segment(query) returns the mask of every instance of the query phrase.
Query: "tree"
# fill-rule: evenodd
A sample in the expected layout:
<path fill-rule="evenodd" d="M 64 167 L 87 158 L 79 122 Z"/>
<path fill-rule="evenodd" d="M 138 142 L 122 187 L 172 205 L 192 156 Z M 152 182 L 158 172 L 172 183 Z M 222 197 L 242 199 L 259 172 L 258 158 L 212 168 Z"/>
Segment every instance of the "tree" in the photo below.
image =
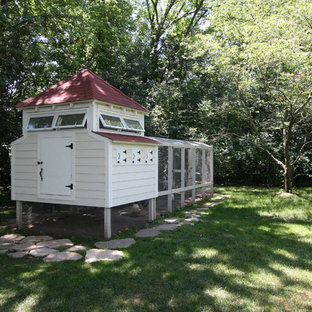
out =
<path fill-rule="evenodd" d="M 242 117 L 248 124 L 253 143 L 265 151 L 283 170 L 285 192 L 292 192 L 292 172 L 312 139 L 311 133 L 312 113 L 312 62 L 311 53 L 312 29 L 311 25 L 312 7 L 310 1 L 304 0 L 273 1 L 253 0 L 240 1 L 236 0 L 217 1 L 213 9 L 208 33 L 198 36 L 193 45 L 193 51 L 196 56 L 202 56 L 209 53 L 205 71 L 216 71 L 219 76 L 228 81 L 229 88 L 233 90 L 235 97 L 231 99 L 232 110 L 239 110 Z"/>
<path fill-rule="evenodd" d="M 133 25 L 131 2 L 120 0 L 105 1 L 89 0 L 46 0 L 38 1 L 26 0 L 22 1 L 0 0 L 0 141 L 0 187 L 7 187 L 10 183 L 10 173 L 9 144 L 21 135 L 21 116 L 14 107 L 20 101 L 39 92 L 53 84 L 74 74 L 83 68 L 90 68 L 105 77 L 114 76 L 120 64 L 124 62 L 123 56 L 127 53 L 127 47 L 131 39 L 130 35 Z"/>

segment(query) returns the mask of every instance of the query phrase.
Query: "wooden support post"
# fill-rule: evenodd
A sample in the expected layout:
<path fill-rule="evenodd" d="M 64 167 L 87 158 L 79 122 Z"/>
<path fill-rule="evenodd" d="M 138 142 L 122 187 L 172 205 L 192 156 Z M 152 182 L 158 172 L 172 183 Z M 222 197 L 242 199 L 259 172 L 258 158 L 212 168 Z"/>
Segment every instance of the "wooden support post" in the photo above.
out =
<path fill-rule="evenodd" d="M 196 189 L 192 189 L 192 203 L 194 204 L 195 203 L 196 195 Z"/>
<path fill-rule="evenodd" d="M 148 218 L 149 222 L 151 222 L 155 220 L 156 218 L 156 198 L 151 198 L 153 199 L 149 199 L 148 210 Z"/>
<path fill-rule="evenodd" d="M 182 209 L 185 205 L 185 191 L 182 191 L 180 197 L 180 203 Z"/>
<path fill-rule="evenodd" d="M 168 212 L 171 213 L 172 211 L 172 196 L 171 191 L 172 193 L 173 179 L 173 148 L 174 147 L 170 146 L 168 148 L 168 191 L 170 191 L 170 194 L 168 194 Z"/>
<path fill-rule="evenodd" d="M 185 148 L 181 148 L 181 188 L 184 188 L 185 186 Z M 180 206 L 183 208 L 185 205 L 185 191 L 182 191 L 180 195 Z"/>
<path fill-rule="evenodd" d="M 211 196 L 213 196 L 214 190 L 214 164 L 213 151 L 213 147 L 211 147 L 210 156 L 210 173 L 211 177 L 210 179 L 212 184 L 211 189 Z"/>
<path fill-rule="evenodd" d="M 22 217 L 23 203 L 22 201 L 16 201 L 16 220 L 17 228 L 20 229 L 23 227 Z"/>
<path fill-rule="evenodd" d="M 106 208 L 105 206 L 104 211 L 104 238 L 111 238 L 111 208 Z"/>
<path fill-rule="evenodd" d="M 27 206 L 27 226 L 30 226 L 32 223 L 32 208 L 31 206 Z"/>
<path fill-rule="evenodd" d="M 201 183 L 206 183 L 208 182 L 207 175 L 207 170 L 206 157 L 207 151 L 203 149 L 202 152 L 202 179 Z M 201 194 L 202 192 L 202 200 L 205 199 L 206 195 L 206 187 L 202 187 Z"/>
<path fill-rule="evenodd" d="M 195 203 L 196 189 L 195 190 L 196 178 L 196 150 L 192 148 L 191 151 L 191 159 L 190 157 L 192 171 L 191 172 L 191 176 L 192 186 L 195 188 L 193 189 L 192 190 L 192 203 Z"/>

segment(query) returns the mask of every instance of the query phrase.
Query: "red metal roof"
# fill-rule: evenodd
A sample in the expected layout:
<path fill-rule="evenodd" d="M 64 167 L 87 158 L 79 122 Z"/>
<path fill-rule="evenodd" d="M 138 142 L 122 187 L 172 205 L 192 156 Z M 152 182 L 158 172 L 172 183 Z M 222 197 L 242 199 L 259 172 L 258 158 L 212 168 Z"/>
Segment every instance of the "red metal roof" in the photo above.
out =
<path fill-rule="evenodd" d="M 139 143 L 145 143 L 160 144 L 160 142 L 150 138 L 142 136 L 137 136 L 120 134 L 110 133 L 98 132 L 94 132 L 94 133 L 99 135 L 110 139 L 114 141 L 136 142 Z"/>
<path fill-rule="evenodd" d="M 94 99 L 109 103 L 118 105 L 146 112 L 150 111 L 144 107 L 104 80 L 86 68 L 78 73 L 54 85 L 42 92 L 27 99 L 16 105 L 18 107 L 22 107 L 35 106 L 49 104 L 55 104 L 88 100 Z"/>

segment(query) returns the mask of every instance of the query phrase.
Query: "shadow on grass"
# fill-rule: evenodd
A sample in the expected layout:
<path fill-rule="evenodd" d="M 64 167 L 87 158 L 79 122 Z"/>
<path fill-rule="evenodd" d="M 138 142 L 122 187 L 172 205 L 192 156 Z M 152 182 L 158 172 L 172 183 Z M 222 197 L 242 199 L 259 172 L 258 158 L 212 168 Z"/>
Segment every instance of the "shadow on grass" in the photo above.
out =
<path fill-rule="evenodd" d="M 153 239 L 137 239 L 137 243 L 125 251 L 127 257 L 121 262 L 85 264 L 84 262 L 47 264 L 39 260 L 10 260 L 4 256 L 0 257 L 1 272 L 0 289 L 0 307 L 1 311 L 85 311 L 231 311 L 280 311 L 309 310 L 304 298 L 300 301 L 290 300 L 290 291 L 311 294 L 309 277 L 303 278 L 300 272 L 311 270 L 312 245 L 283 230 L 290 225 L 282 219 L 259 215 L 259 210 L 264 209 L 261 205 L 250 208 L 241 200 L 233 199 L 225 201 L 212 208 L 209 215 L 203 216 L 202 221 L 194 226 L 184 226 L 172 232 L 163 232 L 160 236 Z M 300 225 L 311 225 L 311 222 L 300 220 Z"/>

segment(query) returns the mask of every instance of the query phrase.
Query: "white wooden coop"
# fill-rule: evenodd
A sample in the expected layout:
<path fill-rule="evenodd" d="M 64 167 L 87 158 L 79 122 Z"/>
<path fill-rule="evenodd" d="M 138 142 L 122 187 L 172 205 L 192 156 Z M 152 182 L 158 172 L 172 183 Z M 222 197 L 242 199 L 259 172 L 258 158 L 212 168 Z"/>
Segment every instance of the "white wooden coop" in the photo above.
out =
<path fill-rule="evenodd" d="M 168 211 L 172 210 L 170 203 L 172 193 L 198 189 L 204 190 L 208 186 L 212 191 L 212 147 L 198 143 L 186 143 L 181 150 L 180 166 L 181 183 L 176 188 L 172 182 L 177 175 L 177 170 L 173 164 L 174 142 L 144 136 L 144 117 L 149 111 L 114 87 L 87 69 L 16 105 L 23 113 L 23 136 L 12 143 L 12 200 L 16 200 L 17 212 L 17 224 L 21 228 L 23 202 L 35 202 L 95 207 L 104 207 L 104 236 L 108 239 L 111 235 L 111 207 L 145 200 L 149 200 L 149 220 L 154 220 L 156 216 L 156 199 L 159 194 L 158 175 L 160 171 L 162 181 L 167 180 L 166 190 L 162 189 L 160 193 L 168 196 Z M 206 176 L 196 183 L 196 148 L 201 149 L 201 174 Z M 164 149 L 169 146 L 167 159 L 161 158 L 158 165 L 158 147 L 161 143 Z M 184 162 L 186 156 L 188 160 L 185 171 Z M 185 175 L 191 178 L 185 181 Z"/>

